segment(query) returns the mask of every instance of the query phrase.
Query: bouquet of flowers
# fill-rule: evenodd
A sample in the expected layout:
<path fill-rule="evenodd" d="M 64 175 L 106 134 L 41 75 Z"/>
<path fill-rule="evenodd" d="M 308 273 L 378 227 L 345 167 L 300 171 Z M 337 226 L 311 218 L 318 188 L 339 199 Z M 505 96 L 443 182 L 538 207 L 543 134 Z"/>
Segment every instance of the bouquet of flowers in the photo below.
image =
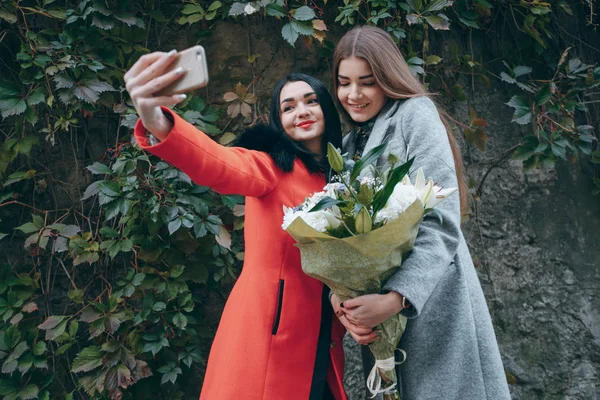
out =
<path fill-rule="evenodd" d="M 282 226 L 294 239 L 301 252 L 302 269 L 306 274 L 323 282 L 343 301 L 366 294 L 380 293 L 385 283 L 401 266 L 403 258 L 413 247 L 423 215 L 433 210 L 434 206 L 454 192 L 456 188 L 443 189 L 435 185 L 432 180 L 426 180 L 422 169 L 417 170 L 416 183 L 412 183 L 407 175 L 414 159 L 396 166 L 398 159 L 391 154 L 388 158 L 388 168 L 378 169 L 371 165 L 382 155 L 386 144 L 376 147 L 355 163 L 345 162 L 339 151 L 329 143 L 327 157 L 331 167 L 337 174 L 332 183 L 327 184 L 322 191 L 314 194 L 305 200 L 303 204 L 293 208 L 284 207 L 284 218 Z M 385 400 L 400 399 L 396 381 L 394 351 L 399 350 L 406 358 L 406 353 L 396 347 L 406 326 L 406 317 L 396 314 L 378 326 L 380 337 L 369 346 L 375 358 L 376 362 L 367 380 L 367 385 L 373 397 L 382 392 Z"/>

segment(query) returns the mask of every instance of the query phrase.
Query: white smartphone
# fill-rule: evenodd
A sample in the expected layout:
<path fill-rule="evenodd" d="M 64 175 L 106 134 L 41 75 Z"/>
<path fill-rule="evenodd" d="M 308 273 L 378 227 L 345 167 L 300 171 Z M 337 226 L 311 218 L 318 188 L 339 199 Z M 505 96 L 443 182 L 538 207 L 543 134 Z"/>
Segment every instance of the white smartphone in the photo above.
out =
<path fill-rule="evenodd" d="M 175 81 L 154 95 L 165 96 L 186 93 L 201 88 L 207 85 L 209 79 L 205 51 L 202 46 L 197 45 L 179 52 L 177 61 L 171 67 L 169 71 L 182 67 L 186 72 L 183 77 Z"/>

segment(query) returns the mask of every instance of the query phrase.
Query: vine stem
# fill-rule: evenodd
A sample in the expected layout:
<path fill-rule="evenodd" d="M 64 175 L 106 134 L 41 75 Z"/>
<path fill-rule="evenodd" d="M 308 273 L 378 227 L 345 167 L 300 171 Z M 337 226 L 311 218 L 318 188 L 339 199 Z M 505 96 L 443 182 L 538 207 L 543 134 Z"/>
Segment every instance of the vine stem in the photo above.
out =
<path fill-rule="evenodd" d="M 481 196 L 481 192 L 483 187 L 483 185 L 489 174 L 496 167 L 507 158 L 519 147 L 524 143 L 520 142 L 509 149 L 497 160 L 491 165 L 485 173 L 476 191 L 476 195 Z"/>
<path fill-rule="evenodd" d="M 60 258 L 57 258 L 57 259 L 61 265 L 64 271 L 71 282 L 71 283 L 75 289 L 78 289 L 76 285 L 68 271 L 65 266 L 63 262 Z"/>
<path fill-rule="evenodd" d="M 0 207 L 6 206 L 11 204 L 15 204 L 30 208 L 37 212 L 44 213 L 56 212 L 61 211 L 68 211 L 72 210 L 70 208 L 66 208 L 51 210 L 47 210 L 39 209 L 35 207 L 25 203 L 23 203 L 17 200 L 12 200 L 5 203 L 0 204 Z"/>

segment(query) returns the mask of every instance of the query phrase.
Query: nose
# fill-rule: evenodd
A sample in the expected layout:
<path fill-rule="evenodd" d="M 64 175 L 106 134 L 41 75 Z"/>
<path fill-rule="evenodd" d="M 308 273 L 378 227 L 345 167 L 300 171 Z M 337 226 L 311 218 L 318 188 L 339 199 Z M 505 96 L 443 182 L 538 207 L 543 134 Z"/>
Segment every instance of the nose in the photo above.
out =
<path fill-rule="evenodd" d="M 360 89 L 358 86 L 359 85 L 351 84 L 349 90 L 348 98 L 352 100 L 357 99 L 359 98 L 361 94 Z"/>
<path fill-rule="evenodd" d="M 305 104 L 302 102 L 298 103 L 298 104 L 296 108 L 297 114 L 298 117 L 302 117 L 305 116 L 309 114 L 309 109 L 306 104 Z"/>

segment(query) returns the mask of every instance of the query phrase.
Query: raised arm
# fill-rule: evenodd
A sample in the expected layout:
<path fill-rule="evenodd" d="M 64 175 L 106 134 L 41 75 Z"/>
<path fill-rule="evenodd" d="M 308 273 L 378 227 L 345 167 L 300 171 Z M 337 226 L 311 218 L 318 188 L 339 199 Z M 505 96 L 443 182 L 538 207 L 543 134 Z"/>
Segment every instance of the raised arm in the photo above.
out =
<path fill-rule="evenodd" d="M 185 94 L 169 96 L 154 96 L 161 90 L 184 75 L 185 71 L 179 69 L 167 72 L 178 56 L 174 50 L 168 53 L 156 52 L 142 56 L 124 76 L 127 89 L 140 118 L 136 125 L 134 133 L 138 143 L 142 148 L 160 157 L 188 174 L 194 182 L 204 186 L 209 186 L 222 194 L 237 194 L 255 197 L 263 196 L 275 188 L 282 177 L 282 173 L 267 154 L 238 148 L 227 148 L 219 144 L 168 109 L 186 98 Z M 149 145 L 147 137 L 148 132 L 153 135 L 161 142 L 153 146 Z"/>
<path fill-rule="evenodd" d="M 210 187 L 222 194 L 238 194 L 246 196 L 259 197 L 266 195 L 276 187 L 282 178 L 283 172 L 275 164 L 271 157 L 266 153 L 235 147 L 226 147 L 221 145 L 168 109 L 161 109 L 173 122 L 173 126 L 164 140 L 153 146 L 148 143 L 147 132 L 140 118 L 137 123 L 134 132 L 136 140 L 140 147 L 160 157 L 183 171 L 197 184 Z"/>

